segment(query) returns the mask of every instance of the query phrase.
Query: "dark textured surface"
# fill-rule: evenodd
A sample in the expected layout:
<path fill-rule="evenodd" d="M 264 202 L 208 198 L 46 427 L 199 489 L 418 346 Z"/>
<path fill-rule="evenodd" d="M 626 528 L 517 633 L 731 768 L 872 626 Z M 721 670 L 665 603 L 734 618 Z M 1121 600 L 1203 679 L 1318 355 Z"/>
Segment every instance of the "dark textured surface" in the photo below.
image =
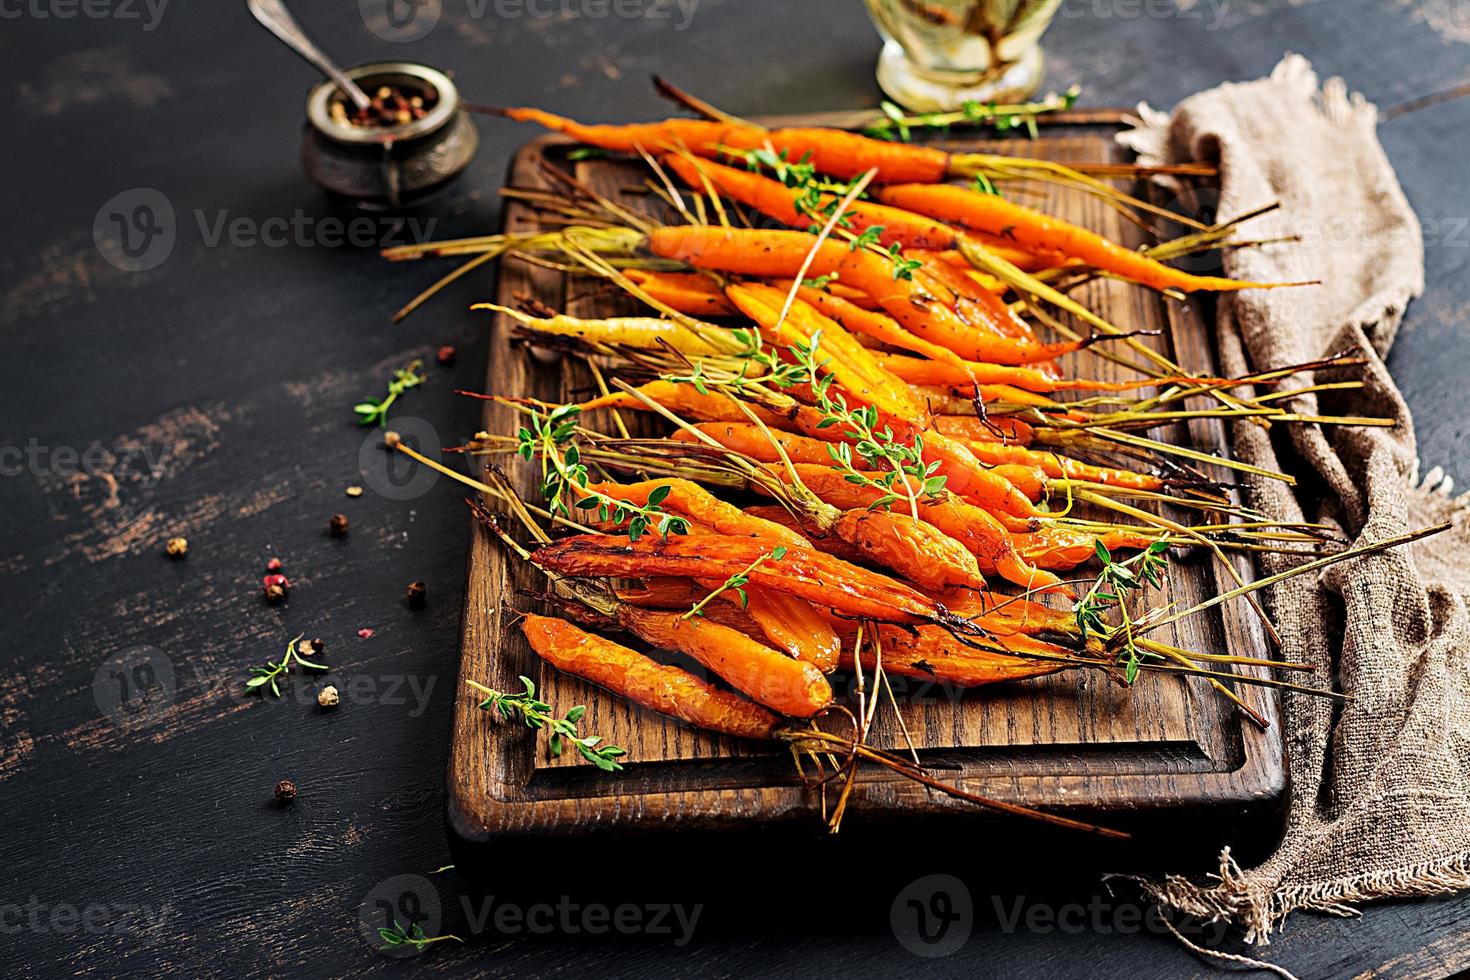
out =
<path fill-rule="evenodd" d="M 378 955 L 359 937 L 358 909 L 375 887 L 396 875 L 427 875 L 452 859 L 443 828 L 443 792 L 467 526 L 453 486 L 395 488 L 351 420 L 351 404 L 382 387 L 397 364 L 426 356 L 431 380 L 400 405 L 450 441 L 474 429 L 477 407 L 448 393 L 483 377 L 484 321 L 461 310 L 489 284 L 468 282 L 400 328 L 386 314 L 436 275 L 428 265 L 384 266 L 370 249 L 328 246 L 319 223 L 284 248 L 213 241 L 219 218 L 319 220 L 332 212 L 296 168 L 299 110 L 313 75 L 250 22 L 241 4 L 176 4 L 138 19 L 50 16 L 67 5 L 7 6 L 0 44 L 10 94 L 0 308 L 7 378 L 0 392 L 1 588 L 7 669 L 0 679 L 0 967 L 7 976 L 112 976 L 125 969 L 199 976 L 439 971 L 498 973 L 928 975 L 1181 976 L 1209 969 L 1098 886 L 1094 865 L 1118 866 L 1117 855 L 1076 858 L 1053 839 L 1028 850 L 992 834 L 942 852 L 894 833 L 884 854 L 962 871 L 974 896 L 975 932 L 952 957 L 915 958 L 885 924 L 904 869 L 847 890 L 877 921 L 783 931 L 696 928 L 694 942 L 585 943 L 579 937 L 484 933 L 464 949 L 441 943 L 411 965 Z M 716 2 L 665 5 L 669 19 L 591 18 L 598 3 L 485 5 L 449 0 L 437 30 L 412 44 L 387 43 L 365 27 L 356 4 L 302 5 L 304 24 L 346 62 L 410 57 L 453 69 L 469 99 L 544 105 L 588 118 L 642 118 L 664 111 L 645 80 L 656 69 L 737 112 L 792 112 L 872 104 L 875 39 L 855 1 Z M 1147 16 L 1152 4 L 1073 2 L 1047 37 L 1051 84 L 1084 83 L 1089 104 L 1168 103 L 1203 86 L 1264 73 L 1290 48 L 1387 106 L 1470 81 L 1470 12 L 1460 0 L 1196 3 L 1170 17 Z M 1412 307 L 1391 364 L 1417 415 L 1423 463 L 1457 470 L 1470 418 L 1462 397 L 1470 338 L 1470 192 L 1462 178 L 1470 98 L 1421 109 L 1385 122 L 1381 138 L 1426 226 L 1428 293 Z M 1298 916 L 1266 953 L 1305 976 L 1446 974 L 1468 962 L 1470 899 L 1370 906 L 1358 922 Z M 162 191 L 177 215 L 177 246 L 153 271 L 119 272 L 93 245 L 92 223 L 109 197 L 142 186 Z M 438 237 L 493 230 L 506 160 L 531 131 L 484 120 L 482 150 L 467 179 L 425 213 Z M 773 861 L 754 841 L 711 849 L 706 887 L 719 892 L 728 877 L 762 882 L 761 906 L 803 924 L 825 889 L 818 869 Z M 344 705 L 321 716 L 311 686 L 266 704 L 235 696 L 244 674 L 302 631 L 323 637 Z M 472 932 L 460 899 L 465 889 L 510 887 L 491 871 L 433 877 L 445 908 L 442 931 Z M 527 854 L 552 888 L 595 875 L 601 858 Z M 296 586 L 288 606 L 266 608 L 258 589 L 268 556 L 280 555 Z M 124 717 L 108 661 L 127 663 L 146 709 Z M 401 589 L 414 578 L 429 582 L 428 609 L 407 610 Z M 187 562 L 163 559 L 162 542 L 176 532 L 192 541 Z M 276 808 L 270 790 L 283 777 L 301 788 L 291 808 Z M 352 518 L 347 540 L 327 538 L 326 518 L 337 510 Z M 442 343 L 460 347 L 452 370 L 432 362 Z M 571 15 L 496 17 L 496 11 L 571 10 Z M 350 482 L 371 488 L 356 501 L 342 494 Z"/>

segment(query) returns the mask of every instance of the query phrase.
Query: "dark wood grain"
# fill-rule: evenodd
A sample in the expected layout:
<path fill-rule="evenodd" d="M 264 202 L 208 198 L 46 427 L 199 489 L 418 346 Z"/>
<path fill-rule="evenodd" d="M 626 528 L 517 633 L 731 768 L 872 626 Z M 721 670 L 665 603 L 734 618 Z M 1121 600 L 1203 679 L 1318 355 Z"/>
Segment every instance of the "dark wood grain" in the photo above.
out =
<path fill-rule="evenodd" d="M 513 690 L 521 673 L 532 676 L 549 704 L 589 706 L 584 727 L 629 750 L 625 772 L 604 775 L 574 753 L 553 756 L 520 726 L 496 725 L 467 698 L 460 703 L 448 780 L 451 823 L 465 839 L 483 841 L 505 836 L 771 826 L 778 821 L 818 821 L 821 794 L 800 785 L 784 754 L 771 745 L 734 743 L 633 706 L 586 682 L 529 660 L 518 631 L 505 625 L 507 610 L 537 608 L 510 595 L 527 572 L 482 534 L 471 555 L 461 679 Z M 967 692 L 901 687 L 902 727 L 890 712 L 880 712 L 874 744 L 902 751 L 906 729 L 921 757 L 943 765 L 945 778 L 973 793 L 1076 815 L 1119 817 L 1164 810 L 1190 812 L 1208 823 L 1210 809 L 1238 823 L 1244 806 L 1269 828 L 1285 782 L 1279 727 L 1261 732 L 1232 711 L 1201 682 L 1145 673 L 1130 691 L 1095 675 L 1072 672 Z M 1148 342 L 1206 374 L 1214 371 L 1208 334 L 1199 304 L 1179 304 L 1120 283 L 1101 281 L 1085 286 L 1080 298 L 1113 322 L 1168 334 Z M 532 367 L 538 356 L 513 338 L 509 319 L 497 317 L 485 390 L 562 401 L 593 388 L 593 378 L 582 363 L 568 360 L 553 376 Z M 860 779 L 852 801 L 853 813 L 918 828 L 927 819 L 963 815 L 966 806 L 876 769 Z M 497 289 L 498 303 L 509 306 L 526 293 L 581 315 L 612 315 L 632 308 L 605 289 L 559 281 L 547 270 L 510 263 Z M 1268 648 L 1258 620 L 1229 608 L 1181 622 L 1160 639 L 1185 649 L 1261 654 Z M 1109 128 L 1096 125 L 1117 115 L 1089 114 L 1027 143 L 1027 152 L 1065 162 L 1123 160 Z M 1049 211 L 1125 240 L 1137 234 L 1120 215 L 1086 195 L 1054 190 L 1044 203 Z M 1187 607 L 1231 585 L 1206 554 L 1175 561 L 1170 574 L 1171 598 Z M 518 152 L 509 178 L 514 186 L 545 186 L 544 168 L 565 165 L 566 141 L 543 136 Z M 576 164 L 578 179 L 603 194 L 619 197 L 641 180 L 642 170 L 630 161 L 594 160 Z M 1223 449 L 1226 435 L 1218 424 L 1156 431 L 1154 437 Z M 1064 371 L 1111 380 L 1132 376 L 1119 366 L 1084 353 L 1065 360 Z M 514 201 L 506 208 L 506 230 L 538 230 L 534 209 Z M 1267 720 L 1277 717 L 1277 700 L 1267 689 L 1250 687 L 1243 695 Z M 504 432 L 514 423 L 503 408 L 487 409 L 486 429 Z M 634 434 L 664 434 L 666 424 L 633 414 Z M 955 149 L 1007 152 L 1014 143 L 946 143 Z M 802 117 L 804 123 L 838 125 L 844 117 Z M 519 480 L 523 493 L 536 492 L 528 469 Z M 1072 135 L 1076 124 L 1098 129 L 1089 135 Z"/>
<path fill-rule="evenodd" d="M 459 488 L 441 481 L 411 500 L 341 495 L 382 464 L 354 427 L 350 408 L 404 362 L 452 342 L 460 358 L 399 406 L 453 444 L 480 426 L 479 407 L 448 392 L 483 384 L 487 319 L 467 306 L 490 295 L 491 277 L 470 277 L 398 329 L 386 315 L 446 269 L 425 263 L 385 266 L 369 248 L 209 245 L 194 218 L 337 216 L 298 171 L 297 128 L 313 70 L 274 45 L 238 3 L 171 3 L 153 30 L 126 18 L 5 16 L 0 37 L 6 86 L 5 231 L 0 237 L 0 448 L 105 448 L 112 460 L 89 474 L 45 462 L 0 475 L 0 866 L 0 973 L 7 977 L 483 975 L 695 976 L 1165 978 L 1220 975 L 1155 926 L 1138 928 L 1134 895 L 1099 884 L 1102 871 L 1206 869 L 1221 839 L 1246 858 L 1254 836 L 1161 826 L 1132 854 L 982 834 L 944 843 L 851 823 L 843 843 L 811 838 L 777 856 L 766 838 L 691 843 L 687 863 L 722 873 L 692 891 L 707 901 L 737 876 L 763 891 L 722 918 L 708 910 L 688 945 L 477 929 L 461 900 L 507 886 L 502 849 L 477 860 L 443 831 L 468 541 Z M 810 112 L 875 104 L 876 37 L 854 0 L 701 0 L 690 20 L 581 15 L 474 17 L 459 0 L 445 0 L 439 28 L 409 45 L 386 42 L 364 25 L 357 3 L 295 5 L 306 28 L 345 63 L 409 57 L 452 70 L 470 98 L 497 104 L 539 104 L 595 121 L 648 119 L 668 110 L 646 82 L 654 70 L 739 114 Z M 1290 49 L 1385 108 L 1470 82 L 1463 19 L 1454 0 L 1202 1 L 1177 7 L 1071 1 L 1045 39 L 1049 88 L 1081 83 L 1084 106 L 1165 106 L 1220 81 L 1261 77 Z M 1470 355 L 1470 185 L 1460 177 L 1470 144 L 1470 98 L 1394 116 L 1379 134 L 1426 231 L 1426 294 L 1412 305 L 1389 363 L 1416 416 L 1420 458 L 1458 475 L 1470 429 L 1463 368 Z M 1301 914 L 1260 953 L 1306 977 L 1451 975 L 1470 946 L 1470 898 L 1369 904 L 1357 920 Z M 174 202 L 182 232 L 171 260 L 148 274 L 118 272 L 93 247 L 92 222 L 104 200 L 132 187 L 157 187 Z M 467 937 L 406 962 L 383 957 L 358 933 L 358 909 L 375 888 L 401 873 L 424 876 L 444 902 L 443 930 Z M 964 876 L 976 910 L 972 935 L 952 956 L 921 959 L 896 942 L 887 914 L 900 886 L 934 870 Z M 259 703 L 234 696 L 233 685 L 303 628 L 327 638 L 335 683 L 356 679 L 364 692 L 326 718 L 308 700 Z M 482 118 L 482 151 L 463 181 L 421 213 L 437 238 L 481 234 L 500 225 L 497 191 L 528 128 Z M 107 659 L 138 646 L 160 649 L 176 667 L 177 695 L 154 724 L 123 729 L 99 708 L 91 683 Z M 563 854 L 550 841 L 518 848 L 528 875 L 572 887 L 629 849 Z M 267 609 L 256 592 L 264 558 L 280 553 L 299 585 L 286 609 Z M 850 894 L 852 919 L 810 924 L 812 889 Z M 895 873 L 832 881 L 833 871 L 896 852 Z M 194 541 L 188 562 L 160 558 L 161 539 L 177 530 Z M 1010 913 L 1095 908 L 1065 928 Z M 269 791 L 284 776 L 302 787 L 294 808 L 275 809 Z M 347 542 L 326 539 L 325 517 L 341 509 L 353 518 Z M 68 928 L 65 911 L 104 905 L 111 919 Z M 398 605 L 409 580 L 429 582 L 427 610 Z M 765 909 L 799 923 L 786 931 L 750 918 Z M 669 863 L 655 852 L 623 878 Z M 1155 853 L 1175 841 L 1193 847 L 1185 858 Z"/>

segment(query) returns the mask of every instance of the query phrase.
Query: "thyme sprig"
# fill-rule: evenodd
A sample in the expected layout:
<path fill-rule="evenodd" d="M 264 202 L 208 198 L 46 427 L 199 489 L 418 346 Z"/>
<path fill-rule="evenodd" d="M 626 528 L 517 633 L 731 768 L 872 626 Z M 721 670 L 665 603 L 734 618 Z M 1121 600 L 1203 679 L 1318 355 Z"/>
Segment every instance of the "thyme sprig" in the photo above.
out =
<path fill-rule="evenodd" d="M 666 512 L 661 505 L 671 491 L 667 485 L 654 488 L 644 506 L 607 495 L 589 487 L 589 472 L 575 439 L 579 406 L 566 404 L 547 413 L 532 412 L 528 426 L 520 427 L 517 434 L 517 452 L 528 462 L 540 458 L 542 493 L 552 516 L 572 518 L 572 510 L 594 511 L 600 521 L 626 525 L 630 540 L 636 541 L 651 528 L 664 538 L 671 534 L 688 534 L 688 520 Z"/>
<path fill-rule="evenodd" d="M 881 491 L 882 495 L 869 506 L 870 510 L 890 508 L 898 499 L 907 499 L 911 515 L 917 520 L 919 498 L 937 495 L 944 489 L 947 477 L 935 474 L 941 464 L 938 460 L 925 462 L 922 434 L 915 433 L 911 442 L 899 441 L 888 424 L 879 428 L 878 410 L 872 406 L 850 406 L 842 392 L 832 390 L 836 375 L 820 372 L 824 361 L 818 361 L 820 330 L 811 335 L 809 344 L 796 343 L 788 349 L 810 383 L 817 407 L 823 414 L 817 428 L 842 427 L 842 434 L 851 442 L 829 443 L 826 449 L 847 482 Z M 854 452 L 870 469 L 886 471 L 875 477 L 855 466 Z"/>
<path fill-rule="evenodd" d="M 749 584 L 749 575 L 767 561 L 781 561 L 787 555 L 787 548 L 778 545 L 771 551 L 761 555 L 741 571 L 729 577 L 726 581 L 697 603 L 687 612 L 680 617 L 684 621 L 702 615 L 702 610 L 712 601 L 725 592 L 733 589 L 739 597 L 742 608 L 747 608 L 749 599 L 744 587 Z"/>
<path fill-rule="evenodd" d="M 604 771 L 611 772 L 620 771 L 622 767 L 616 760 L 626 754 L 626 750 L 615 745 L 602 745 L 603 739 L 596 735 L 580 736 L 576 726 L 588 709 L 582 705 L 575 706 L 562 718 L 556 718 L 550 705 L 536 698 L 536 685 L 523 674 L 520 678 L 524 688 L 522 692 L 504 693 L 470 681 L 472 686 L 486 695 L 479 705 L 480 710 L 496 711 L 509 720 L 519 715 L 528 727 L 538 730 L 545 728 L 550 731 L 549 747 L 553 755 L 560 755 L 566 742 L 572 744 L 583 757 Z"/>
<path fill-rule="evenodd" d="M 452 934 L 430 937 L 426 935 L 419 923 L 411 923 L 409 929 L 405 930 L 395 918 L 391 927 L 379 928 L 377 932 L 383 943 L 383 949 L 401 946 L 412 946 L 420 950 L 433 943 L 448 940 L 464 943 L 461 938 Z"/>
<path fill-rule="evenodd" d="M 945 133 L 955 126 L 989 126 L 1001 134 L 1023 127 L 1031 138 L 1038 137 L 1037 116 L 1068 109 L 1075 105 L 1081 89 L 1074 85 L 1061 95 L 1051 94 L 1035 102 L 1013 104 L 985 103 L 973 100 L 964 102 L 957 111 L 908 115 L 896 104 L 886 101 L 880 104 L 882 116 L 864 128 L 865 135 L 908 143 L 917 129 Z"/>
<path fill-rule="evenodd" d="M 1129 613 L 1127 599 L 1130 592 L 1142 593 L 1149 586 L 1161 589 L 1168 560 L 1169 538 L 1165 535 L 1128 560 L 1116 561 L 1102 539 L 1095 539 L 1095 553 L 1102 567 L 1091 587 L 1074 605 L 1073 611 L 1084 645 L 1090 634 L 1098 634 L 1108 648 L 1118 649 L 1118 659 L 1125 667 L 1125 680 L 1131 684 L 1135 680 L 1144 657 L 1160 658 L 1159 654 L 1138 649 L 1135 628 L 1138 624 Z M 1105 617 L 1110 610 L 1117 610 L 1120 622 L 1116 625 L 1109 624 Z"/>
<path fill-rule="evenodd" d="M 421 359 L 415 359 L 407 367 L 396 369 L 393 380 L 389 383 L 387 396 L 382 399 L 371 397 L 353 407 L 358 417 L 358 424 L 362 426 L 383 425 L 387 421 L 389 409 L 403 392 L 427 382 L 427 376 L 421 372 L 422 364 Z"/>
<path fill-rule="evenodd" d="M 266 666 L 252 668 L 250 672 L 253 676 L 246 682 L 246 689 L 263 691 L 264 687 L 268 686 L 273 696 L 280 697 L 278 679 L 288 674 L 293 663 L 300 665 L 304 669 L 325 671 L 331 668 L 327 665 L 318 663 L 305 659 L 299 652 L 298 645 L 305 635 L 299 634 L 289 642 L 282 659 L 278 662 L 268 661 Z"/>

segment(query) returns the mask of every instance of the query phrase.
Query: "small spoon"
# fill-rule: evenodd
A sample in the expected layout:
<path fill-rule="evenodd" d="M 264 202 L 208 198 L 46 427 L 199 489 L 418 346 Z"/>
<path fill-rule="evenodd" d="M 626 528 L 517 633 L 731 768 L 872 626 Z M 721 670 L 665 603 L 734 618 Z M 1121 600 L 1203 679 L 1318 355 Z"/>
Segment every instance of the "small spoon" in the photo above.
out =
<path fill-rule="evenodd" d="M 351 79 L 310 40 L 281 0 L 248 0 L 248 7 L 258 21 L 306 60 L 328 76 L 351 101 L 359 112 L 367 112 L 371 106 L 371 100 L 361 88 Z"/>

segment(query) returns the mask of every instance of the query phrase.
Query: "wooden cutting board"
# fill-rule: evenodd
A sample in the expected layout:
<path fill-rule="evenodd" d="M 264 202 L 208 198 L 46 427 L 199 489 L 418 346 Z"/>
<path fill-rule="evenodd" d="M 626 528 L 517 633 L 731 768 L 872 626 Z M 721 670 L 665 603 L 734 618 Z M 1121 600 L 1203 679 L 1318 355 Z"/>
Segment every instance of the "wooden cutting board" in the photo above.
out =
<path fill-rule="evenodd" d="M 789 756 L 764 745 L 741 744 L 653 714 L 541 663 L 509 622 L 531 602 L 519 593 L 545 586 L 537 571 L 506 557 L 487 533 L 472 533 L 463 628 L 463 653 L 448 777 L 450 825 L 467 841 L 514 836 L 757 827 L 789 822 L 820 824 L 819 796 L 799 783 Z M 1246 702 L 1272 723 L 1266 732 L 1247 722 L 1200 680 L 1143 674 L 1131 690 L 1096 672 L 1073 672 L 964 692 L 893 678 L 895 694 L 921 758 L 942 778 L 985 796 L 1126 824 L 1132 811 L 1267 812 L 1284 791 L 1286 780 L 1276 694 L 1265 688 L 1238 685 Z M 545 738 L 478 709 L 462 683 L 469 678 L 502 690 L 517 690 L 523 673 L 558 711 L 588 705 L 581 727 L 629 750 L 624 772 L 604 774 L 572 752 L 550 757 Z M 1197 302 L 1176 302 L 1137 287 L 1104 281 L 1085 287 L 1080 299 L 1115 324 L 1165 331 L 1155 342 L 1191 371 L 1213 372 L 1212 327 Z M 557 400 L 585 397 L 593 382 L 581 364 L 546 361 L 512 338 L 502 317 L 494 326 L 485 391 Z M 948 146 L 1069 161 L 1125 160 L 1111 138 L 1116 115 L 1093 111 L 1054 118 L 1037 140 L 969 141 Z M 501 266 L 496 302 L 510 306 L 525 292 L 577 316 L 633 312 L 626 299 L 590 281 L 510 261 Z M 979 811 L 878 770 L 860 777 L 850 813 L 916 827 L 939 818 L 973 819 Z M 566 140 L 545 136 L 523 147 L 515 157 L 509 184 L 521 187 L 548 186 L 544 164 L 571 170 L 583 181 L 630 204 L 645 175 L 637 165 L 615 160 L 566 161 Z M 1238 601 L 1187 620 L 1162 639 L 1187 649 L 1266 655 L 1266 639 L 1248 607 Z M 1142 241 L 1136 228 L 1092 197 L 1048 189 L 1042 208 L 1126 242 Z M 1173 597 L 1186 605 L 1230 587 L 1226 574 L 1203 555 L 1176 558 L 1170 576 Z M 1224 451 L 1227 434 L 1216 422 L 1197 422 L 1149 434 Z M 541 228 L 529 207 L 508 200 L 504 229 L 519 232 Z M 490 404 L 482 422 L 489 432 L 514 432 L 512 413 Z M 1111 379 L 1125 373 L 1107 362 L 1082 354 L 1088 374 Z M 886 710 L 874 741 L 901 747 L 901 736 Z M 802 123 L 842 125 L 852 115 L 802 117 Z M 660 435 L 666 427 L 626 414 L 629 424 Z M 840 674 L 833 683 L 840 699 L 853 686 Z"/>

